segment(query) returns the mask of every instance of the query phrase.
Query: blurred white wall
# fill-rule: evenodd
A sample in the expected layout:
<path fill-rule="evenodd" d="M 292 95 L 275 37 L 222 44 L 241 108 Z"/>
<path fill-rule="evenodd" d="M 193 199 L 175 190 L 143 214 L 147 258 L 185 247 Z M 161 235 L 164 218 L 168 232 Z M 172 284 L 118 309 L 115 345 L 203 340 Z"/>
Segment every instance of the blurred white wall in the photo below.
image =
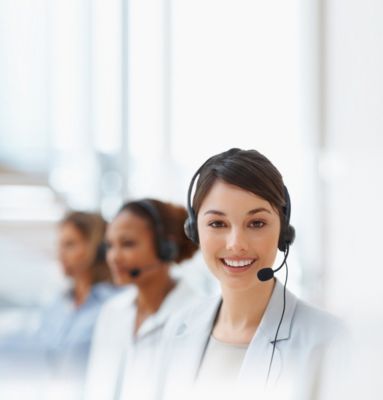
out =
<path fill-rule="evenodd" d="M 325 148 L 321 168 L 325 185 L 327 209 L 326 224 L 326 245 L 328 250 L 326 272 L 329 282 L 327 290 L 328 301 L 348 308 L 349 296 L 355 301 L 355 307 L 349 312 L 368 311 L 366 304 L 373 306 L 373 312 L 377 311 L 375 305 L 377 292 L 371 289 L 370 282 L 380 282 L 382 277 L 381 264 L 376 250 L 380 248 L 383 217 L 380 208 L 383 198 L 383 189 L 381 176 L 383 141 L 383 79 L 382 75 L 383 65 L 383 2 L 368 0 L 364 2 L 354 0 L 348 1 L 337 0 L 327 2 L 324 11 L 325 20 L 324 25 L 325 29 L 324 74 L 325 79 L 324 94 Z M 347 296 L 342 297 L 337 293 L 341 289 Z"/>
<path fill-rule="evenodd" d="M 285 1 L 223 0 L 188 1 L 182 0 L 77 1 L 69 0 L 0 0 L 0 20 L 3 34 L 0 38 L 0 163 L 21 170 L 27 183 L 29 174 L 39 174 L 39 182 L 59 194 L 67 206 L 99 209 L 110 218 L 123 199 L 150 196 L 184 203 L 190 177 L 205 158 L 230 147 L 256 148 L 265 153 L 281 170 L 291 193 L 293 208 L 292 222 L 297 227 L 297 240 L 292 250 L 290 266 L 290 285 L 305 298 L 347 318 L 355 327 L 361 360 L 380 371 L 382 358 L 378 339 L 383 332 L 380 285 L 382 264 L 377 253 L 381 238 L 383 189 L 381 182 L 383 131 L 383 3 L 378 0 Z M 54 263 L 54 220 L 49 235 L 44 224 L 26 224 L 18 239 L 13 235 L 20 227 L 4 221 L 0 223 L 2 257 L 0 277 L 10 273 L 12 263 L 17 271 L 29 260 L 34 260 L 36 277 Z M 379 377 L 366 385 L 369 399 L 377 398 Z M 13 184 L 0 173 L 0 185 Z M 39 231 L 27 245 L 25 241 L 34 229 Z M 27 282 L 36 289 L 41 287 L 41 280 Z M 56 277 L 50 276 L 48 285 L 54 285 Z M 2 282 L 16 282 L 8 276 Z M 201 268 L 200 257 L 194 261 Z M 30 270 L 19 278 L 30 276 Z"/>
<path fill-rule="evenodd" d="M 325 2 L 324 13 L 324 103 L 325 150 L 323 155 L 321 167 L 325 193 L 325 208 L 324 225 L 326 261 L 323 267 L 326 278 L 325 299 L 330 308 L 344 313 L 354 328 L 357 341 L 354 351 L 354 376 L 348 381 L 354 398 L 380 399 L 383 388 L 380 375 L 383 365 L 383 354 L 381 344 L 383 329 L 382 289 L 383 265 L 378 251 L 381 246 L 383 215 L 381 211 L 383 196 L 382 174 L 383 128 L 383 3 L 378 0 L 332 0 Z"/>
<path fill-rule="evenodd" d="M 314 181 L 311 154 L 307 154 L 304 137 L 311 135 L 315 136 L 316 132 L 304 125 L 304 110 L 315 107 L 310 98 L 313 94 L 305 90 L 305 83 L 301 73 L 311 57 L 305 49 L 306 26 L 303 22 L 306 15 L 298 0 L 289 2 L 274 0 L 266 3 L 247 0 L 235 1 L 143 1 L 131 0 L 128 9 L 128 58 L 129 62 L 127 152 L 125 167 L 128 181 L 128 195 L 133 197 L 154 196 L 186 204 L 186 193 L 190 179 L 194 172 L 207 157 L 232 147 L 255 148 L 265 153 L 281 170 L 294 200 L 292 222 L 300 224 L 300 194 L 304 192 L 305 180 Z M 293 273 L 289 283 L 300 293 L 302 285 L 302 262 L 310 272 L 318 268 L 318 258 L 299 257 L 301 235 L 291 254 Z M 320 296 L 310 296 L 320 304 Z M 307 280 L 315 275 L 308 273 Z M 316 280 L 317 292 L 321 291 Z"/>

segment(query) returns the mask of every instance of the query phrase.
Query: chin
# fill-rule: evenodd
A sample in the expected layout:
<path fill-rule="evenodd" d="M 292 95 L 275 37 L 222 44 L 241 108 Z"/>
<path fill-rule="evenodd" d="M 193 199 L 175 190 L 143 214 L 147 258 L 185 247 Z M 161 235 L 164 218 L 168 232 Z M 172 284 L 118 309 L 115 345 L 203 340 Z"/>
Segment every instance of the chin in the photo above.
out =
<path fill-rule="evenodd" d="M 111 274 L 113 275 L 113 281 L 116 286 L 123 286 L 131 283 L 132 281 L 130 277 L 120 273 Z"/>
<path fill-rule="evenodd" d="M 235 290 L 247 290 L 253 288 L 261 283 L 257 277 L 253 275 L 246 275 L 248 276 L 240 274 L 236 275 L 227 276 L 229 275 L 221 276 L 217 277 L 222 287 L 226 287 Z"/>
<path fill-rule="evenodd" d="M 69 278 L 73 278 L 74 276 L 73 272 L 70 269 L 64 268 L 62 271 L 65 277 Z"/>

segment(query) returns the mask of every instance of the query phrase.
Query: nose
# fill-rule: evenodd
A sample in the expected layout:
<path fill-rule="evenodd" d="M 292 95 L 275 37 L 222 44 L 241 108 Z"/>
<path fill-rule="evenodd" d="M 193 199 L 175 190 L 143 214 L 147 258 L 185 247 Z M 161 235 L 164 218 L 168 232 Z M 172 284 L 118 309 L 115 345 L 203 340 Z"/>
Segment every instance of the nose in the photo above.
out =
<path fill-rule="evenodd" d="M 226 245 L 227 249 L 235 253 L 237 253 L 244 252 L 248 250 L 249 246 L 246 234 L 244 233 L 242 229 L 233 227 L 228 234 L 226 241 Z"/>

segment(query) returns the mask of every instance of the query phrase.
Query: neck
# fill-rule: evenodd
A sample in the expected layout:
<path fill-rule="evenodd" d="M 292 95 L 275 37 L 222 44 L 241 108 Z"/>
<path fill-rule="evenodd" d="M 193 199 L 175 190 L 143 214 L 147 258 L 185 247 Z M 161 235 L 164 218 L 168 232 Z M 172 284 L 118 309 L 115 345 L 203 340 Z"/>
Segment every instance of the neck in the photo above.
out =
<path fill-rule="evenodd" d="M 75 305 L 78 307 L 82 305 L 86 300 L 90 292 L 91 288 L 91 282 L 90 277 L 84 274 L 85 275 L 79 276 L 75 279 L 74 286 L 74 297 Z"/>
<path fill-rule="evenodd" d="M 155 313 L 159 309 L 161 305 L 168 293 L 172 290 L 175 285 L 174 281 L 167 272 L 156 275 L 154 279 L 149 282 L 138 287 L 138 293 L 136 302 L 138 311 L 143 312 L 150 314 Z"/>
<path fill-rule="evenodd" d="M 239 290 L 235 291 L 229 288 L 222 288 L 222 292 L 223 302 L 217 318 L 217 321 L 213 330 L 213 334 L 216 338 L 229 343 L 249 343 L 260 323 L 265 311 L 273 290 L 275 281 L 271 279 L 270 281 L 258 284 L 256 288 L 252 288 L 247 290 Z"/>
<path fill-rule="evenodd" d="M 145 284 L 140 285 L 138 288 L 138 293 L 136 301 L 137 309 L 135 329 L 136 334 L 139 328 L 145 320 L 147 318 L 158 311 L 165 298 L 175 285 L 175 281 L 170 276 L 167 268 L 162 268 L 162 271 Z"/>

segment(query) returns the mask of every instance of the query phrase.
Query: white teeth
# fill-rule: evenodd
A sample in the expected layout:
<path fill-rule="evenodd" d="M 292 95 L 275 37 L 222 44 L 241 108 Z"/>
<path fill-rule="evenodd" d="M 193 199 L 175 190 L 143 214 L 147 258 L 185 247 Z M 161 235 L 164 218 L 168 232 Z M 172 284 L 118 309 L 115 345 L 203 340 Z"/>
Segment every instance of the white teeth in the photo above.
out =
<path fill-rule="evenodd" d="M 254 259 L 242 260 L 232 260 L 224 259 L 224 263 L 229 266 L 234 267 L 242 267 L 247 266 L 253 263 Z"/>

